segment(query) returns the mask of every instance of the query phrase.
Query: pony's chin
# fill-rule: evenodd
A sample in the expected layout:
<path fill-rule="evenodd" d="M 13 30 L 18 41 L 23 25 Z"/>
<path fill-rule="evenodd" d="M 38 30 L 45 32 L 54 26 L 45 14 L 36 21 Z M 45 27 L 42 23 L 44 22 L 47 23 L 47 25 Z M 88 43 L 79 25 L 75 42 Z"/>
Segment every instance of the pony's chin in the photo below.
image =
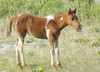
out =
<path fill-rule="evenodd" d="M 77 29 L 77 32 L 81 32 L 81 29 Z"/>

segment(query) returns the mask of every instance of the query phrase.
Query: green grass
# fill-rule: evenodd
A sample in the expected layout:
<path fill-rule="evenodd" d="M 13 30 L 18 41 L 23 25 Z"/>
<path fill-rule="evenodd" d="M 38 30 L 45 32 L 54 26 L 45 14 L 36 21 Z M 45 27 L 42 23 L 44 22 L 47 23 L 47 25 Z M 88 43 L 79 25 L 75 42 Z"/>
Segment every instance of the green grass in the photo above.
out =
<path fill-rule="evenodd" d="M 42 65 L 41 64 L 39 69 L 35 69 L 33 68 L 29 71 L 32 72 L 43 72 L 44 70 Z"/>
<path fill-rule="evenodd" d="M 64 1 L 56 0 L 24 0 L 20 0 L 12 1 L 14 0 L 9 0 L 3 1 L 5 0 L 0 0 L 0 72 L 32 72 L 37 71 L 40 69 L 44 72 L 99 72 L 100 70 L 100 4 L 98 3 L 92 3 L 90 6 L 89 3 L 83 0 L 83 1 L 78 2 L 78 0 L 71 1 L 63 0 Z M 72 27 L 68 26 L 62 30 L 61 34 L 59 38 L 59 44 L 60 54 L 60 58 L 63 69 L 61 69 L 57 68 L 57 71 L 55 71 L 51 68 L 50 64 L 50 57 L 49 44 L 47 40 L 37 39 L 28 35 L 26 36 L 24 46 L 24 54 L 27 66 L 28 66 L 28 70 L 24 70 L 17 66 L 16 63 L 16 58 L 15 47 L 14 47 L 16 40 L 17 37 L 14 31 L 12 30 L 11 36 L 8 38 L 7 39 L 5 35 L 6 31 L 6 25 L 7 19 L 12 17 L 20 13 L 25 12 L 26 12 L 37 15 L 38 16 L 44 16 L 58 12 L 67 12 L 69 7 L 74 9 L 76 7 L 77 9 L 77 13 L 76 13 L 79 19 L 80 24 L 82 24 L 82 31 L 83 32 L 79 33 L 74 29 Z"/>
<path fill-rule="evenodd" d="M 92 40 L 86 39 L 76 39 L 73 41 L 77 42 L 86 44 Z"/>

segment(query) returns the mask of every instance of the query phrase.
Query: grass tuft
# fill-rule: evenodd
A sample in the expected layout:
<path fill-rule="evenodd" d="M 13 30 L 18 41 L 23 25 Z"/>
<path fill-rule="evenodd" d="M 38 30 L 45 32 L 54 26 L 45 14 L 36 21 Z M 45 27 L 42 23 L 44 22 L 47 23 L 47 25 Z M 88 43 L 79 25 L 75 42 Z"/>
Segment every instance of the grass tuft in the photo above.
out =
<path fill-rule="evenodd" d="M 43 72 L 44 70 L 43 66 L 40 64 L 40 67 L 37 69 L 32 68 L 30 71 L 31 72 Z"/>

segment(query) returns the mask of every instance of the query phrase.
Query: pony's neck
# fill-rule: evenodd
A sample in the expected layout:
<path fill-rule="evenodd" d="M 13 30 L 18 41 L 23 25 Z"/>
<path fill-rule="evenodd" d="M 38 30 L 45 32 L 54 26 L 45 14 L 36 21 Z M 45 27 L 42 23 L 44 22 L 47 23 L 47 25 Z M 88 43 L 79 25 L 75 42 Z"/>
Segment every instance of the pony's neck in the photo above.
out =
<path fill-rule="evenodd" d="M 56 14 L 55 15 L 55 21 L 57 24 L 60 30 L 61 30 L 68 25 L 67 20 L 67 13 L 58 13 Z"/>

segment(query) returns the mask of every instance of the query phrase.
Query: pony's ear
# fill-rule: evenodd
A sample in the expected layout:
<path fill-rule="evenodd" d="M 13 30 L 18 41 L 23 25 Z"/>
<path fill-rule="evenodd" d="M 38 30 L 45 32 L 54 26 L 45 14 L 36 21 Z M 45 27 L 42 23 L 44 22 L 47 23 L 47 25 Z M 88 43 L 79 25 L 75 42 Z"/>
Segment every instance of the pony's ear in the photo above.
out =
<path fill-rule="evenodd" d="M 73 13 L 76 13 L 76 7 L 73 11 Z"/>
<path fill-rule="evenodd" d="M 69 8 L 68 14 L 69 14 L 73 13 L 71 12 L 71 8 Z"/>

